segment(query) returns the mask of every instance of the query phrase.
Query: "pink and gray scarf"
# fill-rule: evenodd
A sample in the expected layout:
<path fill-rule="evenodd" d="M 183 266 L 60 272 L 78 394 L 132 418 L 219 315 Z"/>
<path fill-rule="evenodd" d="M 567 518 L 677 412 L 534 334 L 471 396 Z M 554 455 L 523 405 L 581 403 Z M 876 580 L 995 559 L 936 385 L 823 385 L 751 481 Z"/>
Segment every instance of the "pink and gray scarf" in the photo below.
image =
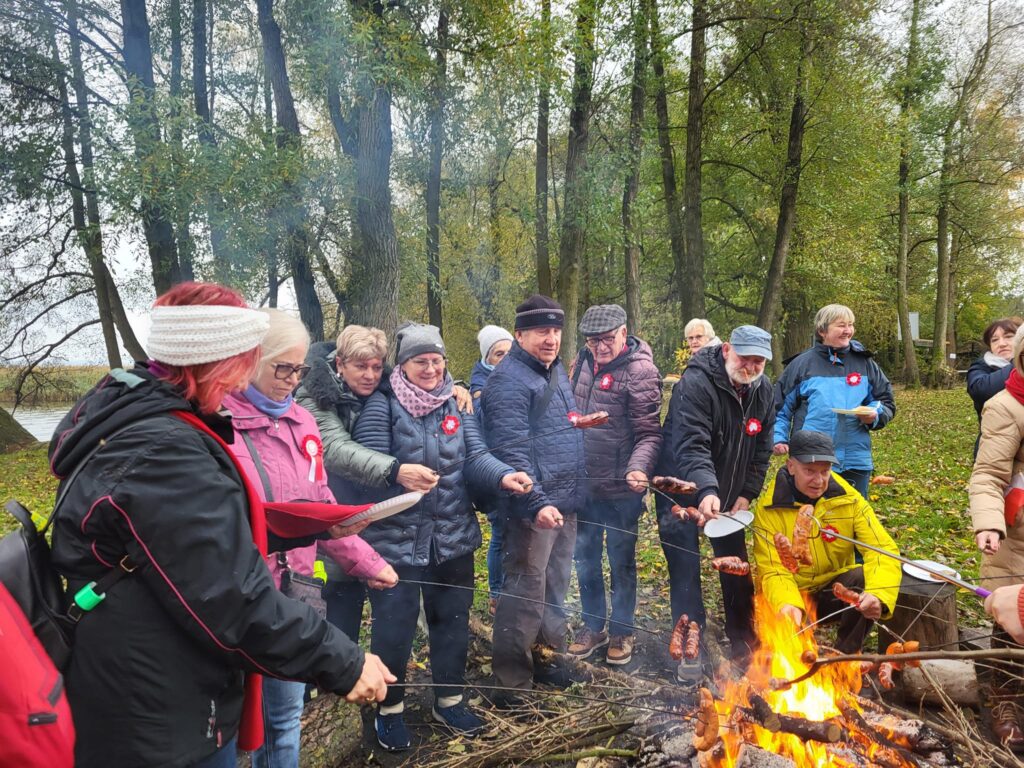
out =
<path fill-rule="evenodd" d="M 451 398 L 453 390 L 453 381 L 449 373 L 445 370 L 445 376 L 441 384 L 433 390 L 428 392 L 410 382 L 402 372 L 400 367 L 396 366 L 392 371 L 390 381 L 393 391 L 400 404 L 415 418 L 420 418 L 430 413 L 440 407 Z"/>

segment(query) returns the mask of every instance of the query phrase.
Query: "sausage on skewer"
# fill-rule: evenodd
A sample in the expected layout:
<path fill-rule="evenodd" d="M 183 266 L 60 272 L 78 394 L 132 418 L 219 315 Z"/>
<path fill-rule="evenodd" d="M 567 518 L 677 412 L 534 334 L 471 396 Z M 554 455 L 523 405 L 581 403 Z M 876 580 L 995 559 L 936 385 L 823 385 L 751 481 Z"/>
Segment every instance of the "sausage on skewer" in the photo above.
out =
<path fill-rule="evenodd" d="M 745 576 L 750 574 L 750 564 L 737 556 L 723 556 L 714 558 L 711 562 L 712 567 L 717 571 L 731 575 Z"/>
<path fill-rule="evenodd" d="M 700 634 L 700 628 L 697 622 L 691 621 L 688 626 L 688 631 L 686 637 L 684 652 L 684 657 L 688 660 L 693 660 L 697 658 L 699 654 Z"/>
<path fill-rule="evenodd" d="M 677 622 L 673 630 L 670 641 L 669 649 L 670 655 L 673 660 L 680 661 L 684 657 L 685 642 L 685 637 L 689 622 L 689 616 L 684 613 Z"/>
<path fill-rule="evenodd" d="M 853 606 L 859 605 L 860 599 L 860 594 L 839 582 L 833 583 L 833 593 L 836 598 L 843 602 Z"/>
<path fill-rule="evenodd" d="M 692 482 L 669 476 L 654 476 L 651 481 L 651 485 L 656 489 L 665 493 L 680 494 L 693 493 L 696 489 L 696 484 Z"/>
<path fill-rule="evenodd" d="M 798 512 L 793 532 L 792 547 L 794 556 L 798 562 L 807 565 L 814 565 L 811 555 L 809 538 L 811 534 L 814 520 L 814 507 L 808 504 L 802 506 Z"/>
<path fill-rule="evenodd" d="M 774 536 L 774 543 L 782 566 L 792 573 L 796 573 L 799 569 L 800 565 L 793 553 L 792 543 L 783 533 L 777 532 Z"/>

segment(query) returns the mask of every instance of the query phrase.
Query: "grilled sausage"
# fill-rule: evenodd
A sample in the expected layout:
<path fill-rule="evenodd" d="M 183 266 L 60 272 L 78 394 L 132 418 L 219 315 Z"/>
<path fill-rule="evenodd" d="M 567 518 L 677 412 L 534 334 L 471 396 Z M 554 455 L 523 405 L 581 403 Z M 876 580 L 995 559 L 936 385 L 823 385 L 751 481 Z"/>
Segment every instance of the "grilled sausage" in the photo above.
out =
<path fill-rule="evenodd" d="M 720 723 L 713 696 L 707 688 L 700 688 L 699 704 L 694 731 L 693 746 L 699 751 L 708 751 L 714 746 L 718 739 Z"/>
<path fill-rule="evenodd" d="M 745 576 L 750 574 L 750 564 L 737 556 L 723 556 L 714 558 L 711 562 L 712 567 L 717 571 L 731 575 Z"/>
<path fill-rule="evenodd" d="M 689 619 L 688 615 L 684 613 L 677 622 L 672 632 L 669 647 L 670 656 L 674 660 L 678 661 L 682 660 L 684 653 L 686 631 L 689 624 Z"/>
<path fill-rule="evenodd" d="M 684 657 L 688 660 L 693 660 L 697 658 L 699 654 L 700 632 L 700 628 L 697 622 L 691 621 L 688 626 L 688 631 L 686 635 L 684 651 Z"/>
<path fill-rule="evenodd" d="M 814 521 L 814 507 L 810 505 L 803 505 L 798 512 L 793 533 L 792 545 L 794 557 L 801 563 L 805 565 L 813 565 L 810 548 L 810 543 L 809 539 L 811 535 Z"/>
<path fill-rule="evenodd" d="M 781 562 L 784 568 L 792 573 L 796 573 L 799 569 L 800 565 L 793 553 L 792 545 L 789 538 L 780 532 L 774 534 L 774 543 Z"/>
<path fill-rule="evenodd" d="M 691 482 L 682 480 L 671 476 L 655 476 L 651 481 L 651 485 L 655 488 L 666 493 L 681 494 L 693 493 L 696 489 L 696 484 Z"/>
<path fill-rule="evenodd" d="M 836 598 L 850 605 L 858 605 L 860 600 L 860 594 L 839 582 L 833 583 L 833 593 Z"/>

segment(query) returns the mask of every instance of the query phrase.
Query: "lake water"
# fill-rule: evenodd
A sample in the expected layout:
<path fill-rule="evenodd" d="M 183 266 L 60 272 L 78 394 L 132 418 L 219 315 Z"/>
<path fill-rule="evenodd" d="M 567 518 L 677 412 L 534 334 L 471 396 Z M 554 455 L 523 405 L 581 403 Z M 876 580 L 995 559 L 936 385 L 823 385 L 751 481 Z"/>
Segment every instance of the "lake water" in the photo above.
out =
<path fill-rule="evenodd" d="M 49 442 L 57 425 L 70 408 L 72 404 L 52 405 L 35 407 L 19 406 L 14 413 L 15 419 L 38 440 Z M 13 406 L 8 403 L 0 405 L 10 412 Z"/>

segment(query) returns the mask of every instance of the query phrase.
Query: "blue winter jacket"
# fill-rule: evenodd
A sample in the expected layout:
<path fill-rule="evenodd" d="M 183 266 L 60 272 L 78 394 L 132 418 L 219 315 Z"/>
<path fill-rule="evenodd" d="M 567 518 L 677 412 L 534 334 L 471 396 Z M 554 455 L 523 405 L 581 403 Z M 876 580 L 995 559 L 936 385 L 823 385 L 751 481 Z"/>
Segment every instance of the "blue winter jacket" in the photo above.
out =
<path fill-rule="evenodd" d="M 494 368 L 487 368 L 479 359 L 475 364 L 471 372 L 469 387 L 469 392 L 473 399 L 474 407 L 474 412 L 477 416 L 478 422 L 481 426 L 484 424 L 482 409 L 482 395 L 484 387 L 488 380 Z"/>
<path fill-rule="evenodd" d="M 564 515 L 577 513 L 583 506 L 586 492 L 585 483 L 578 479 L 586 476 L 582 431 L 570 428 L 569 414 L 576 411 L 576 404 L 564 366 L 558 358 L 548 368 L 514 342 L 508 355 L 497 364 L 488 381 L 483 396 L 485 433 L 495 457 L 529 474 L 535 483 L 530 494 L 502 499 L 505 514 L 533 519 L 544 506 L 553 505 Z M 531 408 L 544 396 L 550 377 L 555 377 L 556 387 L 544 412 L 537 415 L 534 426 L 529 425 Z"/>
<path fill-rule="evenodd" d="M 454 398 L 450 398 L 443 406 L 420 418 L 413 417 L 393 395 L 378 391 L 369 397 L 354 428 L 353 437 L 364 446 L 396 457 L 400 463 L 417 463 L 440 471 L 440 481 L 418 504 L 406 511 L 373 523 L 359 535 L 393 566 L 426 566 L 432 558 L 439 563 L 470 553 L 480 546 L 482 539 L 467 482 L 481 490 L 497 492 L 501 478 L 515 470 L 488 454 L 475 417 L 458 411 Z M 384 493 L 377 490 L 378 498 L 387 498 L 404 492 L 404 488 L 393 486 Z M 444 468 L 472 454 L 478 454 L 475 458 Z"/>
<path fill-rule="evenodd" d="M 789 443 L 792 432 L 803 429 L 825 433 L 832 437 L 836 453 L 836 471 L 873 469 L 870 431 L 883 428 L 894 417 L 896 409 L 890 382 L 860 342 L 853 340 L 846 350 L 836 350 L 817 341 L 813 347 L 789 360 L 782 376 L 776 384 L 776 406 L 778 410 L 774 431 L 774 443 Z M 873 425 L 864 425 L 856 416 L 835 414 L 833 408 L 852 409 L 865 404 L 877 411 Z"/>

